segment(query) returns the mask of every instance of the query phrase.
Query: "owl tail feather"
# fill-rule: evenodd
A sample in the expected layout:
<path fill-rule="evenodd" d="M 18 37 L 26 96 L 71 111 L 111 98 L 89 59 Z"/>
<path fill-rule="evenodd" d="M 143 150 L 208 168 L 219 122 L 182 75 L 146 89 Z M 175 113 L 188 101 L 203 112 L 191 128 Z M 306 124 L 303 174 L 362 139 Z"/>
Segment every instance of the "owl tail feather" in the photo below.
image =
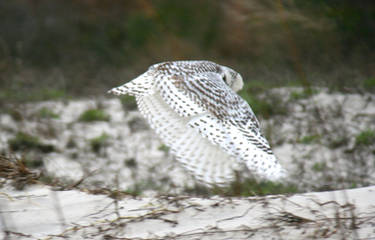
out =
<path fill-rule="evenodd" d="M 150 75 L 143 74 L 138 77 L 127 83 L 118 87 L 112 89 L 107 92 L 116 95 L 122 95 L 141 96 L 147 95 L 151 93 L 152 93 L 153 85 L 153 79 Z"/>

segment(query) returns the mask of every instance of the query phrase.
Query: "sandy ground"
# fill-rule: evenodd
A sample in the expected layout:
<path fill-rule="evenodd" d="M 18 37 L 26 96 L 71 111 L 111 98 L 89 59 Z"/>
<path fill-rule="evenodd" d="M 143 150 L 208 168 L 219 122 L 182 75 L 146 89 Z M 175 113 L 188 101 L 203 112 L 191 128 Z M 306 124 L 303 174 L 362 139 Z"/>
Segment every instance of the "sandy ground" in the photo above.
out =
<path fill-rule="evenodd" d="M 1 223 L 4 230 L 0 235 L 4 239 L 60 239 L 64 238 L 73 239 L 375 239 L 375 187 L 371 187 L 340 191 L 300 194 L 289 196 L 278 195 L 265 197 L 233 198 L 212 197 L 208 198 L 195 198 L 184 196 L 162 196 L 155 198 L 140 198 L 126 197 L 119 200 L 115 200 L 104 195 L 93 195 L 75 190 L 65 191 L 51 191 L 48 187 L 36 186 L 21 192 L 9 191 L 0 193 Z"/>

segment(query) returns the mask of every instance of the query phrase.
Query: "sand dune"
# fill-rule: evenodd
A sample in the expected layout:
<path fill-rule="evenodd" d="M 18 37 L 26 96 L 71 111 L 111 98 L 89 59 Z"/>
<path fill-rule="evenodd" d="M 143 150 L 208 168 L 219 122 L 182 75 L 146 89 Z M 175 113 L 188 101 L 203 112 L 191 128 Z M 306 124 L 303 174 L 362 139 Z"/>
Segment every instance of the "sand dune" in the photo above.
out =
<path fill-rule="evenodd" d="M 290 196 L 277 195 L 264 197 L 230 198 L 215 197 L 207 198 L 200 198 L 183 196 L 146 198 L 126 197 L 117 201 L 104 195 L 93 195 L 75 190 L 65 191 L 52 191 L 47 187 L 37 186 L 22 192 L 7 191 L 1 193 L 0 203 L 3 232 L 1 234 L 3 239 L 59 239 L 63 237 L 73 239 L 253 239 L 373 239 L 375 235 L 375 187 L 370 187 L 338 191 L 301 194 Z"/>

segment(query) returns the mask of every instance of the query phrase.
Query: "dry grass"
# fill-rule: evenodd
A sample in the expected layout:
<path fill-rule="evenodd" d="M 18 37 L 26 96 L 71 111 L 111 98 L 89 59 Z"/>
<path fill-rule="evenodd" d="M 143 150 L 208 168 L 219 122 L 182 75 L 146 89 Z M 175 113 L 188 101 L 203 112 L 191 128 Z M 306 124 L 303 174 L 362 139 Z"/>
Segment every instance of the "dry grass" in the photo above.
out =
<path fill-rule="evenodd" d="M 40 177 L 40 172 L 34 171 L 26 167 L 24 162 L 22 159 L 18 159 L 13 157 L 9 157 L 2 155 L 0 155 L 0 177 L 10 181 L 11 183 L 16 189 L 21 190 L 26 186 L 30 184 L 34 184 L 37 183 Z"/>

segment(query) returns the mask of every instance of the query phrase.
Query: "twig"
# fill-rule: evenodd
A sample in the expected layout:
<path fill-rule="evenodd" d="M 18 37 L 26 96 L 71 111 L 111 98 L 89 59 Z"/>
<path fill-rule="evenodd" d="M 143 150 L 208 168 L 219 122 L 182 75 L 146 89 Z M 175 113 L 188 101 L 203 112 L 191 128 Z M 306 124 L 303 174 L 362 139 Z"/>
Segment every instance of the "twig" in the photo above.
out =
<path fill-rule="evenodd" d="M 58 219 L 61 225 L 62 231 L 66 228 L 66 223 L 62 208 L 58 197 L 56 192 L 55 191 L 51 191 L 51 195 L 54 200 L 53 203 L 54 203 L 54 207 L 57 213 Z"/>

